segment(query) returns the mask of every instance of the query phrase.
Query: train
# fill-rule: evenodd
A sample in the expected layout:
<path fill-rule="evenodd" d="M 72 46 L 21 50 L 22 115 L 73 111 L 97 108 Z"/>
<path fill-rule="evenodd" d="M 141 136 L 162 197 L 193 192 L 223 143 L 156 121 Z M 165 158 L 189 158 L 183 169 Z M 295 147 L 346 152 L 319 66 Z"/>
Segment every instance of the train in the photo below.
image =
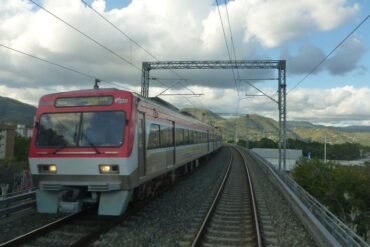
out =
<path fill-rule="evenodd" d="M 124 213 L 130 201 L 148 197 L 154 192 L 164 178 L 173 180 L 180 169 L 183 171 L 199 165 L 199 160 L 218 150 L 222 145 L 221 130 L 209 124 L 204 123 L 180 111 L 170 104 L 158 98 L 145 98 L 133 92 L 111 88 L 96 88 L 43 95 L 40 99 L 34 121 L 34 127 L 29 152 L 29 163 L 33 181 L 37 188 L 36 195 L 37 211 L 41 213 L 78 212 L 86 205 L 96 204 L 98 215 L 108 215 L 117 216 Z"/>

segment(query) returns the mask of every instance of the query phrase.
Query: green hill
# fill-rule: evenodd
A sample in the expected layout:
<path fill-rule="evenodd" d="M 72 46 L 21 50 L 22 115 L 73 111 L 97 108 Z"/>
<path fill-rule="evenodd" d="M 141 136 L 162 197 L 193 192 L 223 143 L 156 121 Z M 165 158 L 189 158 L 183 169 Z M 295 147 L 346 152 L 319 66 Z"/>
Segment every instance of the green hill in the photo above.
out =
<path fill-rule="evenodd" d="M 207 122 L 214 121 L 223 120 L 223 118 L 218 115 L 207 109 L 189 108 L 185 108 L 181 110 L 181 112 L 185 112 L 190 114 L 196 118 L 201 121 L 209 121 Z"/>
<path fill-rule="evenodd" d="M 10 98 L 0 96 L 0 123 L 24 124 L 28 126 L 32 125 L 34 116 L 36 112 L 36 107 L 21 102 Z"/>
<path fill-rule="evenodd" d="M 212 124 L 221 128 L 223 135 L 225 141 L 233 140 L 234 136 L 234 130 L 236 125 L 238 139 L 259 140 L 262 138 L 268 138 L 276 141 L 279 137 L 279 127 L 278 122 L 270 118 L 264 117 L 254 114 L 239 117 L 223 118 L 208 110 L 191 108 L 191 110 L 188 108 L 182 110 L 188 112 L 201 121 Z M 351 143 L 358 143 L 363 145 L 370 146 L 370 127 L 366 126 L 359 127 L 357 126 L 353 126 L 341 128 L 335 127 L 328 127 L 320 125 L 315 125 L 309 122 L 299 121 L 287 121 L 288 131 L 288 138 L 310 141 L 324 142 L 323 141 L 326 134 L 328 143 L 336 144 L 348 142 Z"/>

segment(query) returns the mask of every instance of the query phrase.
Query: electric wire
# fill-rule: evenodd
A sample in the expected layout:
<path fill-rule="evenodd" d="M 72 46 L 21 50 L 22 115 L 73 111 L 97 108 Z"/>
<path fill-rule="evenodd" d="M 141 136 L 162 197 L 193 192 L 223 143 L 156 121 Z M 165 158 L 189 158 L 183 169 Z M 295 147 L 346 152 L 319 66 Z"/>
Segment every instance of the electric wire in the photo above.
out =
<path fill-rule="evenodd" d="M 131 62 L 127 59 L 118 54 L 111 49 L 99 42 L 87 34 L 83 32 L 71 24 L 64 20 L 47 9 L 34 1 L 35 0 L 28 0 L 55 18 L 62 22 L 66 25 L 82 35 L 83 36 L 91 41 L 104 49 L 121 60 L 130 65 L 136 69 L 141 72 L 142 71 L 141 68 L 140 68 Z"/>
<path fill-rule="evenodd" d="M 123 35 L 131 42 L 141 49 L 156 61 L 160 62 L 158 61 L 161 61 L 147 49 L 145 48 L 118 27 L 112 22 L 103 15 L 89 4 L 84 0 L 81 0 L 82 4 L 83 3 L 89 8 L 96 14 L 101 18 L 111 25 L 116 30 Z M 187 87 L 189 87 L 189 85 L 179 73 L 172 69 L 170 69 L 171 72 L 175 74 L 178 78 L 182 79 L 183 81 L 186 85 L 183 84 L 187 90 L 188 90 L 194 94 L 196 93 L 191 89 Z"/>
<path fill-rule="evenodd" d="M 28 53 L 11 47 L 0 43 L 0 46 L 7 49 L 15 52 L 29 57 L 40 61 L 46 63 L 63 69 L 80 75 L 94 80 L 97 79 L 102 82 L 110 84 L 114 85 L 113 84 L 113 83 L 103 79 L 99 78 L 96 76 L 79 71 L 70 67 L 65 66 L 51 61 L 43 58 L 38 57 L 34 55 Z M 126 87 L 119 85 L 119 87 L 132 91 L 134 91 Z"/>
<path fill-rule="evenodd" d="M 222 18 L 221 14 L 218 0 L 216 0 L 216 1 L 218 12 L 220 19 L 222 29 L 225 42 L 226 48 L 227 48 L 227 52 L 229 57 L 229 60 L 232 61 L 232 58 L 230 52 L 229 46 L 228 44 L 226 35 Z M 235 86 L 237 90 L 238 97 L 240 100 L 240 95 L 238 86 L 235 75 L 234 69 L 232 67 L 232 72 Z"/>
<path fill-rule="evenodd" d="M 61 68 L 75 73 L 91 79 L 98 79 L 98 77 L 82 72 L 79 71 L 69 67 L 44 59 L 28 53 L 21 51 L 6 45 L 0 43 L 0 46 L 13 51 L 38 60 L 55 66 Z M 104 80 L 100 79 L 98 80 L 102 81 Z"/>
<path fill-rule="evenodd" d="M 229 13 L 227 5 L 227 1 L 225 0 L 224 1 L 226 10 L 227 18 L 229 29 L 230 38 L 231 40 L 232 50 L 234 57 L 235 64 L 237 64 L 236 50 L 235 48 L 233 36 L 232 32 L 230 19 L 229 17 Z M 241 79 L 238 67 L 236 69 L 237 73 L 237 77 L 239 80 Z M 240 88 L 240 83 L 239 86 Z"/>
<path fill-rule="evenodd" d="M 80 30 L 74 26 L 53 13 L 33 0 L 28 0 L 52 16 L 82 35 L 89 40 L 103 48 L 118 58 L 122 60 L 130 65 L 140 72 L 143 70 L 125 58 L 121 56 L 115 52 L 111 49 L 104 45 L 85 33 Z M 187 86 L 186 88 L 195 95 L 195 92 L 189 88 Z M 181 77 L 183 79 L 179 74 L 173 71 L 176 75 Z M 145 49 L 146 53 L 153 55 Z M 138 44 L 135 40 L 134 44 L 138 45 Z M 134 40 L 130 38 L 130 42 Z M 143 50 L 143 47 L 139 45 L 139 48 L 140 46 Z M 128 37 L 128 34 L 124 36 Z M 163 84 L 161 85 L 168 86 L 164 84 Z M 201 102 L 199 104 L 203 105 Z M 121 33 L 124 34 L 124 32 Z"/>
<path fill-rule="evenodd" d="M 370 14 L 369 14 L 351 31 L 348 35 L 333 48 L 319 63 L 307 74 L 297 83 L 296 83 L 294 87 L 287 92 L 289 93 L 294 90 L 306 79 L 318 69 L 334 52 L 336 50 L 355 32 L 358 29 L 370 18 Z"/>

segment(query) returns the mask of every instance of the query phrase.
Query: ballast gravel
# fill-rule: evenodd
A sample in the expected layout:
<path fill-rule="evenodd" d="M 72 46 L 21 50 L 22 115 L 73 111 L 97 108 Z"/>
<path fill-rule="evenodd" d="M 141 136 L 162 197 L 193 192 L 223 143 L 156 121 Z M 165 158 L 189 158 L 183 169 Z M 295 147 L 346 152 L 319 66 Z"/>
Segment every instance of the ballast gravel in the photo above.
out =
<path fill-rule="evenodd" d="M 45 214 L 37 213 L 35 209 L 31 209 L 23 214 L 15 216 L 11 216 L 11 218 L 0 219 L 0 244 L 10 240 L 18 236 L 23 235 L 29 232 L 42 226 L 52 222 L 66 215 L 57 214 L 59 215 Z"/>
<path fill-rule="evenodd" d="M 230 156 L 230 152 L 224 148 L 214 155 L 206 165 L 201 166 L 197 169 L 189 176 L 168 191 L 164 193 L 136 216 L 130 218 L 125 222 L 100 237 L 92 246 L 96 247 L 105 246 L 103 247 L 116 246 L 179 246 L 178 241 L 182 239 L 188 228 L 193 227 L 195 217 L 199 216 L 199 211 L 208 206 L 215 193 L 225 171 Z"/>

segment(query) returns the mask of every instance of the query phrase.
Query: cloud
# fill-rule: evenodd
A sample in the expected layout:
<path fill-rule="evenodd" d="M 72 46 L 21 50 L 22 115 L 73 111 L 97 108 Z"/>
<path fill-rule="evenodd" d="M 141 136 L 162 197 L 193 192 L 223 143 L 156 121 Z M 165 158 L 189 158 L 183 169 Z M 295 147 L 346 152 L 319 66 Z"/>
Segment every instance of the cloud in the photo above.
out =
<path fill-rule="evenodd" d="M 329 71 L 332 75 L 343 75 L 355 69 L 362 68 L 358 66 L 359 59 L 363 56 L 365 52 L 365 48 L 360 40 L 356 38 L 351 38 L 344 43 L 338 50 L 333 57 L 328 59 L 326 66 Z"/>
<path fill-rule="evenodd" d="M 336 0 L 326 1 L 316 0 L 306 1 L 302 0 L 294 1 L 281 0 L 271 1 L 256 1 L 250 0 L 244 16 L 246 17 L 245 21 L 246 39 L 254 38 L 267 47 L 275 47 L 283 43 L 312 33 L 316 31 L 328 31 L 342 24 L 356 14 L 359 10 L 359 4 L 349 5 L 343 0 Z"/>
<path fill-rule="evenodd" d="M 370 87 L 357 88 L 352 86 L 344 86 L 330 89 L 297 89 L 291 92 L 287 97 L 287 114 L 288 120 L 297 120 L 308 121 L 319 124 L 326 123 L 324 124 L 340 126 L 351 124 L 358 125 L 370 123 L 370 104 L 368 99 L 370 98 Z M 218 113 L 235 113 L 238 99 L 236 89 L 226 89 L 226 90 L 203 87 L 191 87 L 194 91 L 204 93 L 204 96 L 197 98 L 190 98 L 186 100 L 182 97 L 177 96 L 169 97 L 162 97 L 170 102 L 175 103 L 179 108 L 188 107 L 204 107 Z M 254 113 L 278 120 L 278 107 L 276 103 L 265 97 L 248 97 L 240 101 L 239 113 L 251 114 Z M 269 95 L 273 95 L 276 90 L 272 88 L 259 88 Z"/>
<path fill-rule="evenodd" d="M 356 38 L 351 38 L 338 48 L 336 52 L 320 65 L 313 73 L 316 74 L 324 70 L 328 71 L 332 75 L 342 76 L 354 70 L 358 70 L 363 71 L 365 68 L 359 65 L 360 60 L 366 51 L 364 46 L 360 39 Z M 326 54 L 318 47 L 311 45 L 304 45 L 299 49 L 295 55 L 291 55 L 288 49 L 282 49 L 280 58 L 287 60 L 287 71 L 291 74 L 305 74 L 309 73 L 325 58 Z"/>
<path fill-rule="evenodd" d="M 370 104 L 368 100 L 370 97 L 370 88 L 366 87 L 360 88 L 356 88 L 352 86 L 345 86 L 329 89 L 297 89 L 291 92 L 287 100 L 288 104 L 288 115 L 290 119 L 305 120 L 318 123 L 325 122 L 328 124 L 337 125 L 347 122 L 357 123 L 370 122 Z"/>
<path fill-rule="evenodd" d="M 151 61 L 155 59 L 132 43 L 79 1 L 69 0 L 58 1 L 48 0 L 42 1 L 43 6 L 80 30 L 108 47 L 137 67 L 133 67 L 108 52 L 37 7 L 25 0 L 3 0 L 0 10 L 0 17 L 2 21 L 0 25 L 0 42 L 4 44 L 108 81 L 121 81 L 137 86 L 141 80 L 141 61 Z M 191 0 L 174 1 L 168 0 L 134 0 L 126 7 L 107 11 L 103 0 L 93 1 L 93 6 L 103 13 L 109 20 L 133 38 L 160 60 L 185 60 L 228 59 L 217 8 L 212 0 L 203 1 Z M 251 59 L 261 56 L 255 52 L 261 45 L 269 47 L 276 46 L 283 42 L 304 36 L 316 30 L 327 31 L 335 28 L 351 18 L 358 12 L 359 6 L 355 4 L 348 4 L 342 0 L 320 1 L 321 3 L 290 0 L 283 0 L 263 2 L 250 0 L 237 0 L 228 2 L 229 15 L 238 59 Z M 2 56 L 0 82 L 10 87 L 49 85 L 74 86 L 78 81 L 81 87 L 90 85 L 92 80 L 72 73 L 64 71 L 1 48 L 0 52 Z M 209 72 L 203 71 L 193 82 L 201 81 L 208 76 L 208 81 L 215 80 L 211 87 L 233 87 L 232 77 L 230 71 L 224 71 L 211 78 Z M 225 34 L 229 35 L 225 5 L 221 5 L 220 9 L 225 25 Z M 331 9 L 324 15 L 325 11 Z M 272 22 L 271 17 L 275 18 Z"/>
<path fill-rule="evenodd" d="M 93 6 L 118 27 L 153 54 L 154 58 L 131 42 L 79 1 L 71 0 L 56 1 L 52 0 L 41 1 L 45 7 L 99 42 L 105 45 L 137 67 L 137 69 L 108 52 L 40 9 L 25 0 L 2 0 L 0 7 L 0 43 L 54 62 L 107 81 L 122 82 L 124 86 L 140 91 L 142 61 L 165 60 L 222 60 L 229 59 L 227 52 L 217 7 L 213 0 L 133 0 L 127 7 L 106 10 L 105 2 L 101 0 L 93 1 Z M 227 3 L 237 59 L 271 59 L 267 55 L 271 50 L 265 48 L 277 47 L 288 42 L 313 34 L 333 30 L 355 17 L 359 10 L 359 5 L 342 0 L 319 1 L 287 0 L 264 1 L 248 0 L 234 0 Z M 10 51 L 0 46 L 0 95 L 12 97 L 36 105 L 39 96 L 47 93 L 72 90 L 92 87 L 94 80 Z M 190 106 L 207 107 L 216 112 L 235 112 L 237 94 L 231 71 L 214 70 L 182 71 L 177 72 L 190 81 L 180 83 L 167 92 L 190 92 L 185 87 L 189 87 L 197 93 L 205 93 L 201 98 L 163 97 L 181 108 Z M 338 114 L 334 115 L 344 119 L 347 114 L 355 114 L 361 118 L 370 113 L 364 108 L 364 113 L 345 111 L 334 107 L 344 104 L 356 105 L 352 95 L 361 96 L 364 89 L 348 89 L 339 88 L 335 98 L 329 91 L 316 90 L 318 97 L 296 90 L 288 97 L 297 98 L 288 116 L 308 118 L 323 117 L 325 112 L 332 114 L 334 110 L 338 110 Z M 364 49 L 359 39 L 354 38 L 350 40 L 331 58 L 323 68 L 336 75 L 359 68 L 358 62 Z M 321 50 L 313 46 L 305 45 L 295 54 L 291 54 L 286 50 L 282 52 L 282 56 L 288 59 L 288 72 L 294 74 L 304 74 L 325 55 Z M 256 112 L 266 116 L 277 117 L 276 105 L 263 97 L 255 97 L 241 101 L 241 109 L 249 113 Z M 271 71 L 238 70 L 241 78 L 262 77 L 271 77 Z M 177 79 L 176 75 L 169 71 L 151 71 L 151 77 Z M 152 80 L 150 89 L 151 95 L 159 94 L 165 87 L 158 81 Z M 225 34 L 229 39 L 229 32 L 225 5 L 221 5 L 220 10 L 225 26 Z M 241 83 L 240 95 L 243 96 L 248 87 Z M 305 109 L 305 104 L 315 110 L 315 114 L 298 108 Z M 162 84 L 172 85 L 176 80 L 163 80 Z M 322 100 L 329 93 L 332 101 Z M 271 95 L 275 92 L 271 89 L 266 89 Z M 102 83 L 105 87 L 115 86 Z"/>
<path fill-rule="evenodd" d="M 305 45 L 300 48 L 295 56 L 291 55 L 287 49 L 282 49 L 281 59 L 287 60 L 287 69 L 288 73 L 295 74 L 307 74 L 324 59 L 325 55 L 321 49 L 317 47 L 310 45 Z M 321 67 L 314 72 L 317 73 L 324 68 L 323 67 Z"/>

